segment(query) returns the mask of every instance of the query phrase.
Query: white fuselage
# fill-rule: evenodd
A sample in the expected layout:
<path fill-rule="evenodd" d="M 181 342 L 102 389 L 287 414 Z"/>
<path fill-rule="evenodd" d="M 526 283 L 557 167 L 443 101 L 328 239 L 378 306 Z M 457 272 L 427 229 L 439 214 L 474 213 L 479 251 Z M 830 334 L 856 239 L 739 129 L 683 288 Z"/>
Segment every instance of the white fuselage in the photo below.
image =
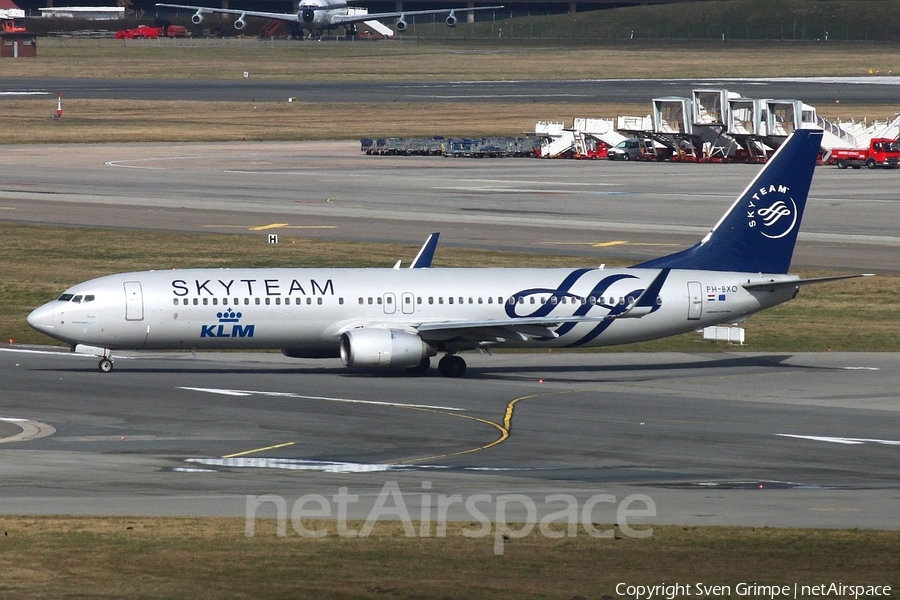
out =
<path fill-rule="evenodd" d="M 449 344 L 468 323 L 487 329 L 527 319 L 550 321 L 572 317 L 585 318 L 551 327 L 552 335 L 509 335 L 493 332 L 485 346 L 538 347 L 588 347 L 637 342 L 673 335 L 724 322 L 735 322 L 755 312 L 791 299 L 797 291 L 792 287 L 749 292 L 741 284 L 760 279 L 760 274 L 673 270 L 667 276 L 651 311 L 631 315 L 625 311 L 661 272 L 655 269 L 525 269 L 207 269 L 135 272 L 102 277 L 73 286 L 58 299 L 36 309 L 27 319 L 36 329 L 73 345 L 81 344 L 111 349 L 304 349 L 311 356 L 336 356 L 342 332 L 360 328 L 385 328 L 413 333 L 431 327 L 429 342 L 439 341 L 443 331 Z M 780 281 L 796 279 L 785 274 L 766 277 Z"/>

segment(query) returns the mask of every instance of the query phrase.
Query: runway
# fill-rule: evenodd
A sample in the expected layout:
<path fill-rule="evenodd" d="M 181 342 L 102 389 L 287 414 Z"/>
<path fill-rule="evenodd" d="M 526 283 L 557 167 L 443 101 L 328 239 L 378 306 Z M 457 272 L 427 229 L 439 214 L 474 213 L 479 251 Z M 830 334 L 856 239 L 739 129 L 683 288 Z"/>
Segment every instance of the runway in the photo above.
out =
<path fill-rule="evenodd" d="M 365 518 L 387 484 L 395 483 L 413 514 L 438 496 L 485 499 L 486 507 L 513 493 L 533 500 L 543 513 L 553 512 L 552 494 L 569 494 L 584 506 L 597 498 L 647 497 L 655 510 L 638 522 L 716 525 L 897 528 L 900 523 L 896 466 L 900 448 L 897 395 L 900 354 L 723 354 L 515 353 L 468 357 L 467 379 L 412 378 L 346 371 L 335 361 L 299 361 L 276 354 L 171 354 L 122 356 L 112 374 L 97 373 L 95 359 L 38 348 L 2 348 L 0 352 L 0 437 L 15 439 L 0 444 L 1 514 L 246 515 L 248 499 L 271 494 L 291 503 L 311 493 L 331 499 L 345 492 L 356 497 L 348 516 Z M 430 231 L 442 231 L 441 245 L 581 254 L 589 265 L 613 259 L 641 261 L 693 243 L 712 226 L 759 170 L 751 165 L 636 164 L 525 159 L 469 160 L 361 156 L 355 141 L 319 143 L 94 145 L 9 147 L 0 184 L 0 219 L 7 223 L 56 224 L 246 234 L 265 244 L 268 234 L 420 243 Z M 794 267 L 899 272 L 895 171 L 845 171 L 823 166 L 816 173 Z M 615 522 L 615 504 L 602 499 L 594 519 Z M 448 519 L 473 519 L 464 501 L 448 508 Z M 510 508 L 508 519 L 527 518 L 522 506 Z"/>
<path fill-rule="evenodd" d="M 592 264 L 615 260 L 638 262 L 693 244 L 706 233 L 759 171 L 756 165 L 640 163 L 522 159 L 475 160 L 434 157 L 381 157 L 361 155 L 357 141 L 292 143 L 126 144 L 16 146 L 7 149 L 0 184 L 0 220 L 7 222 L 64 224 L 170 230 L 195 233 L 226 232 L 253 234 L 264 244 L 270 233 L 293 237 L 400 242 L 418 246 L 432 230 L 442 232 L 441 245 L 582 255 Z M 900 272 L 900 234 L 896 229 L 898 172 L 893 170 L 844 170 L 822 166 L 816 171 L 794 261 L 794 268 L 843 269 L 858 272 Z"/>
<path fill-rule="evenodd" d="M 608 353 L 505 354 L 472 357 L 467 379 L 397 377 L 343 370 L 337 361 L 297 361 L 274 354 L 128 355 L 112 374 L 97 373 L 93 359 L 52 351 L 3 348 L 0 354 L 4 390 L 0 417 L 35 421 L 34 438 L 1 444 L 2 514 L 245 515 L 249 495 L 275 494 L 291 502 L 308 493 L 332 498 L 343 488 L 360 499 L 350 506 L 350 517 L 365 518 L 386 482 L 395 482 L 415 516 L 423 494 L 497 497 L 523 493 L 545 512 L 544 499 L 553 494 L 569 494 L 583 502 L 602 493 L 621 499 L 641 493 L 652 499 L 657 513 L 640 523 L 822 527 L 900 528 L 896 465 L 900 444 L 900 406 L 896 401 L 900 356 L 889 354 L 630 354 Z M 452 519 L 471 518 L 460 504 L 447 515 Z"/>
<path fill-rule="evenodd" d="M 266 81 L 253 78 L 241 78 L 237 72 L 234 79 L 209 80 L 205 79 L 109 79 L 0 77 L 0 94 L 38 100 L 61 93 L 66 99 L 172 100 L 208 102 L 210 98 L 233 102 L 286 102 L 290 97 L 305 102 L 333 102 L 337 98 L 369 103 L 390 102 L 456 102 L 473 103 L 522 102 L 569 102 L 575 104 L 620 103 L 648 103 L 652 98 L 673 96 L 690 97 L 693 89 L 726 89 L 753 98 L 797 99 L 813 105 L 831 105 L 837 101 L 846 105 L 893 105 L 896 101 L 897 78 L 888 76 L 844 77 L 645 79 L 537 80 L 505 81 L 408 81 L 319 82 L 315 81 Z"/>

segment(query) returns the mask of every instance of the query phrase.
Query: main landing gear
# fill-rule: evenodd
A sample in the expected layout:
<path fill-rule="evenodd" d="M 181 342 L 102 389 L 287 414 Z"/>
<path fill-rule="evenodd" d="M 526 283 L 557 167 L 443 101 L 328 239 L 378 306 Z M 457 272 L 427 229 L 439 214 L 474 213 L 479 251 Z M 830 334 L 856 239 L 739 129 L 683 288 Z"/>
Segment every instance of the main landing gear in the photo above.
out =
<path fill-rule="evenodd" d="M 439 361 L 438 366 L 439 373 L 445 377 L 459 378 L 463 376 L 466 371 L 467 366 L 465 361 L 460 357 L 455 355 L 447 354 Z M 411 375 L 420 376 L 425 375 L 428 371 L 430 367 L 430 357 L 424 357 L 419 365 L 406 368 L 406 372 Z"/>
<path fill-rule="evenodd" d="M 465 373 L 467 365 L 464 359 L 455 355 L 447 354 L 439 361 L 438 368 L 441 375 L 445 377 L 450 377 L 457 378 L 462 377 Z"/>
<path fill-rule="evenodd" d="M 99 362 L 98 367 L 101 372 L 107 373 L 113 370 L 114 362 L 111 357 L 103 357 Z"/>

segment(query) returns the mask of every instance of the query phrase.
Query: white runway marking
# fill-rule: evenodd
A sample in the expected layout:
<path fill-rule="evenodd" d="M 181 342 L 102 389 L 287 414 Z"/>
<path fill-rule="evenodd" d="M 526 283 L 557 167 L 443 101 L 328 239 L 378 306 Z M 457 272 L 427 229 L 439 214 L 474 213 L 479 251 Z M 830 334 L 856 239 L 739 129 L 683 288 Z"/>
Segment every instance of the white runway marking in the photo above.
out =
<path fill-rule="evenodd" d="M 460 411 L 464 410 L 463 408 L 433 405 L 425 405 L 390 402 L 364 400 L 345 398 L 311 396 L 307 396 L 289 392 L 274 392 L 243 390 L 236 390 L 209 388 L 181 387 L 178 389 L 233 396 L 249 396 L 256 395 L 313 400 L 344 403 L 360 404 L 406 408 L 429 409 L 451 411 Z"/>
<path fill-rule="evenodd" d="M 890 440 L 859 438 L 848 438 L 824 436 L 816 436 L 789 434 L 776 434 L 777 436 L 816 441 L 849 445 L 858 445 L 870 443 L 885 445 L 900 446 L 900 440 Z"/>

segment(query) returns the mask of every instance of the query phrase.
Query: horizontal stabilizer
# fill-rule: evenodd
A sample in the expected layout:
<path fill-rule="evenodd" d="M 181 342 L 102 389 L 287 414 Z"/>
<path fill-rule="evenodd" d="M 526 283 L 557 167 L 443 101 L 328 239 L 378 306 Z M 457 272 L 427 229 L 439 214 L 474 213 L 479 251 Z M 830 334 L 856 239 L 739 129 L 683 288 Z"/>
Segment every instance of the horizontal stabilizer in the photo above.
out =
<path fill-rule="evenodd" d="M 804 279 L 777 280 L 761 281 L 751 281 L 742 285 L 743 288 L 749 291 L 773 291 L 780 289 L 795 287 L 799 287 L 805 285 L 830 282 L 847 279 L 875 276 L 873 274 L 852 274 L 854 275 L 832 276 Z"/>

